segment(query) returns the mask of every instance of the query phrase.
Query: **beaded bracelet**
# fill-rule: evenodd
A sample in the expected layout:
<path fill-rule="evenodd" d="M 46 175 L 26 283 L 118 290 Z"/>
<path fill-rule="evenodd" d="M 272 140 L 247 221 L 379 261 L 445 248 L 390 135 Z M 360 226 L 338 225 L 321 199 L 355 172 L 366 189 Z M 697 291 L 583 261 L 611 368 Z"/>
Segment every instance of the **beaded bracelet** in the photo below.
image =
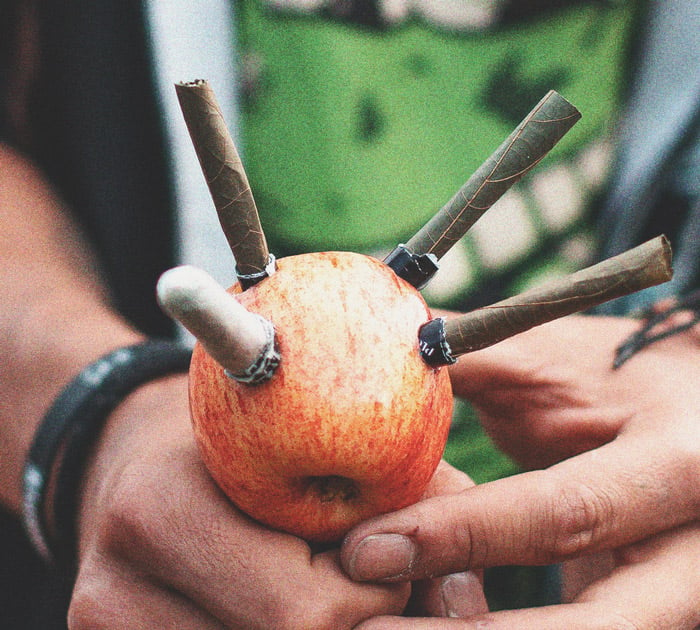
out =
<path fill-rule="evenodd" d="M 23 472 L 23 520 L 26 531 L 34 547 L 45 560 L 70 569 L 75 557 L 76 510 L 78 505 L 80 480 L 92 446 L 109 415 L 128 394 L 149 381 L 174 373 L 187 371 L 191 356 L 191 350 L 179 343 L 166 340 L 151 340 L 146 342 L 118 349 L 102 357 L 88 366 L 62 390 L 42 420 L 36 432 Z M 55 467 L 57 471 L 54 498 L 54 537 L 49 537 L 45 515 L 46 498 L 51 472 Z"/>
<path fill-rule="evenodd" d="M 697 290 L 677 300 L 667 307 L 659 310 L 654 306 L 643 315 L 643 327 L 627 339 L 617 348 L 612 368 L 617 369 L 642 349 L 652 344 L 692 328 L 700 323 L 700 290 Z M 676 314 L 685 311 L 689 312 L 689 317 L 681 323 L 667 325 L 670 318 Z"/>

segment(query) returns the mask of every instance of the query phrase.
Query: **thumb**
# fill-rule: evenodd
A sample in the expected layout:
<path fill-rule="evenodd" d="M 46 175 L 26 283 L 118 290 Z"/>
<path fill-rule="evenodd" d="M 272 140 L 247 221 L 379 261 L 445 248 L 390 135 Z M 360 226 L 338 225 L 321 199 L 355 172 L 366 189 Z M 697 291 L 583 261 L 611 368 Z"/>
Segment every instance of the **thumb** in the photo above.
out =
<path fill-rule="evenodd" d="M 488 607 L 483 590 L 480 571 L 464 571 L 433 579 L 428 579 L 413 584 L 412 601 L 410 605 L 414 612 L 433 617 L 461 617 L 488 612 Z M 441 460 L 424 494 L 423 500 L 440 496 L 454 496 L 476 485 L 466 474 L 447 463 L 445 460 Z"/>
<path fill-rule="evenodd" d="M 396 512 L 373 518 L 358 526 L 347 535 L 341 549 L 341 562 L 352 579 L 363 581 L 402 581 L 420 579 L 488 566 L 549 564 L 603 550 L 621 547 L 697 518 L 697 510 L 684 485 L 675 483 L 684 468 L 676 453 L 668 450 L 663 440 L 648 440 L 637 435 L 623 438 L 564 461 L 545 470 L 528 472 L 470 488 L 458 494 L 432 497 Z"/>
<path fill-rule="evenodd" d="M 422 511 L 422 506 L 429 505 L 431 500 L 448 499 L 452 497 L 456 497 L 475 486 L 474 482 L 464 473 L 449 464 L 445 460 L 441 460 L 425 491 L 421 501 L 412 507 Z M 357 578 L 354 560 L 356 556 L 355 551 L 359 541 L 357 539 L 358 533 L 368 528 L 373 529 L 377 523 L 383 521 L 383 517 L 375 517 L 364 522 L 357 527 L 346 537 L 341 548 L 341 563 L 346 572 L 353 578 Z M 399 562 L 403 562 L 405 537 L 397 534 L 388 534 L 389 542 L 397 542 L 388 555 L 384 553 L 384 547 L 373 557 L 367 558 L 367 553 L 363 554 L 363 565 L 374 566 L 374 570 L 381 574 L 386 573 L 387 567 L 392 565 L 393 555 L 399 555 Z M 399 518 L 404 514 L 404 510 L 384 516 Z M 399 550 L 393 549 L 398 544 Z M 423 574 L 422 578 L 431 577 Z M 404 576 L 394 576 L 398 578 Z"/>
<path fill-rule="evenodd" d="M 433 617 L 464 617 L 489 611 L 483 590 L 482 571 L 465 571 L 413 584 L 412 603 L 422 614 Z M 442 459 L 424 495 L 424 499 L 440 496 L 456 495 L 476 484 L 465 474 Z"/>

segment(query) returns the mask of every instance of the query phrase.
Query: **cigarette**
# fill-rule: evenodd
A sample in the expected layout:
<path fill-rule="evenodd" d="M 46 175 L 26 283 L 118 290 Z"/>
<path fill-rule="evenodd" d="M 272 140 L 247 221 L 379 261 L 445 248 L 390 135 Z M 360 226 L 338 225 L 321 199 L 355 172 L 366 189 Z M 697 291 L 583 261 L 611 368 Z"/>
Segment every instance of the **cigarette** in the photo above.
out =
<path fill-rule="evenodd" d="M 209 84 L 204 79 L 176 84 L 176 93 L 197 155 L 215 206 L 223 230 L 236 261 L 236 271 L 244 290 L 274 272 L 274 258 L 270 255 L 264 232 L 261 226 L 257 208 L 242 162 L 227 127 L 213 91 Z"/>
<path fill-rule="evenodd" d="M 241 382 L 253 384 L 263 382 L 271 377 L 280 360 L 275 344 L 273 326 L 271 322 L 245 308 L 207 273 L 195 267 L 184 265 L 165 272 L 157 282 L 157 294 L 159 302 L 164 311 L 179 322 L 197 338 L 204 348 L 225 370 L 228 376 Z"/>
<path fill-rule="evenodd" d="M 416 286 L 418 280 L 423 286 L 430 278 L 416 271 L 416 267 L 426 269 L 433 273 L 437 270 L 437 262 L 509 188 L 542 160 L 545 156 L 581 117 L 580 111 L 555 91 L 550 91 L 533 109 L 511 134 L 468 180 L 445 206 L 404 245 L 400 246 L 384 261 L 400 275 Z M 406 251 L 414 261 L 407 260 Z"/>

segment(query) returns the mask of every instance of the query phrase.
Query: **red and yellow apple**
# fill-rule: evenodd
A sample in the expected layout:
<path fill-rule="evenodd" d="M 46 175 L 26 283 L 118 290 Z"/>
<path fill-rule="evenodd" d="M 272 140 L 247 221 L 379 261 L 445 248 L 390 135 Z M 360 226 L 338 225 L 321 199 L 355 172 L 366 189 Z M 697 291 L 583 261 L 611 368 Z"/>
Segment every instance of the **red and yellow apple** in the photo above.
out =
<path fill-rule="evenodd" d="M 426 366 L 418 350 L 418 328 L 432 317 L 420 293 L 380 261 L 356 253 L 326 252 L 281 258 L 274 274 L 242 293 L 235 284 L 229 291 L 250 311 L 273 322 L 281 362 L 270 380 L 253 386 L 235 381 L 199 344 L 195 346 L 190 373 L 190 405 L 196 439 L 207 468 L 222 490 L 240 509 L 261 522 L 313 542 L 326 543 L 336 541 L 361 520 L 409 505 L 420 499 L 443 453 L 452 413 L 452 393 L 446 369 Z"/>

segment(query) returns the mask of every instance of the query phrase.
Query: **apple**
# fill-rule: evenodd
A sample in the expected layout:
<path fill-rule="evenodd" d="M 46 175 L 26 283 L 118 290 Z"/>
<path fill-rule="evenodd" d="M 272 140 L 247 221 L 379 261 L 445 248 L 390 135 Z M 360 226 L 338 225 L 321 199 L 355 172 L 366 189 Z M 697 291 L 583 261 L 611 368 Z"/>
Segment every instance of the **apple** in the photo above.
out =
<path fill-rule="evenodd" d="M 326 252 L 293 256 L 276 261 L 269 252 L 248 180 L 211 89 L 204 80 L 177 85 L 178 97 L 224 232 L 235 259 L 239 282 L 227 291 L 201 270 L 185 266 L 165 273 L 158 284 L 160 304 L 197 337 L 190 370 L 190 406 L 195 435 L 205 465 L 224 493 L 243 511 L 260 522 L 316 543 L 334 543 L 361 520 L 410 505 L 421 498 L 443 454 L 452 414 L 452 392 L 445 365 L 468 353 L 544 322 L 670 278 L 669 245 L 661 239 L 544 287 L 452 319 L 434 318 L 418 290 L 437 271 L 439 259 L 508 188 L 534 166 L 580 117 L 578 110 L 555 92 L 549 92 L 445 206 L 404 245 L 400 244 L 383 262 L 357 253 Z"/>
<path fill-rule="evenodd" d="M 242 293 L 237 284 L 229 290 L 247 310 L 272 322 L 281 360 L 272 378 L 255 386 L 232 379 L 200 342 L 195 345 L 190 372 L 190 406 L 195 435 L 204 463 L 223 492 L 244 512 L 264 524 L 319 544 L 339 541 L 350 528 L 369 517 L 404 507 L 420 499 L 440 460 L 449 430 L 453 401 L 447 370 L 428 366 L 419 354 L 417 330 L 432 317 L 420 293 L 382 262 L 360 254 L 344 252 L 321 252 L 280 259 L 274 274 Z"/>

